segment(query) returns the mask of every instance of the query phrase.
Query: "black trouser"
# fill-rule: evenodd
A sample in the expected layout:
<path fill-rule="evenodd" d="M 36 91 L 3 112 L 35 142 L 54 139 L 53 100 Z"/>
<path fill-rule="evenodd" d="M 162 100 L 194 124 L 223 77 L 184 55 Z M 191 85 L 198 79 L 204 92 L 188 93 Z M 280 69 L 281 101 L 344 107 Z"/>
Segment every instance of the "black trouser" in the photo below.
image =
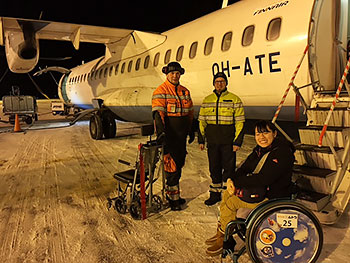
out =
<path fill-rule="evenodd" d="M 222 183 L 225 183 L 229 177 L 231 177 L 234 172 L 236 164 L 236 154 L 233 150 L 233 144 L 212 144 L 208 143 L 208 150 L 209 168 L 210 174 L 212 181 L 212 183 L 210 187 L 210 191 L 215 192 L 220 192 L 222 187 Z"/>
<path fill-rule="evenodd" d="M 181 175 L 181 171 L 183 167 L 185 162 L 186 152 L 186 141 L 184 140 L 179 141 L 181 140 L 177 141 L 177 143 L 171 142 L 165 145 L 164 150 L 164 154 L 170 153 L 171 156 L 176 164 L 176 171 L 171 173 L 167 172 L 166 173 L 166 183 L 169 187 L 170 186 L 178 185 Z"/>

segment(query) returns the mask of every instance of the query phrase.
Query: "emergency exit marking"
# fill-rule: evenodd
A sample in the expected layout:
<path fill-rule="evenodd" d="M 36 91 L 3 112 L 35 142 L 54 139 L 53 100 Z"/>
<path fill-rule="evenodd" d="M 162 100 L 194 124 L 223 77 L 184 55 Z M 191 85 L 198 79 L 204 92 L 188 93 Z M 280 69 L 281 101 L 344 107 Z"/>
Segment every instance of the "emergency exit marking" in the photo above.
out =
<path fill-rule="evenodd" d="M 282 214 L 278 213 L 276 216 L 278 225 L 279 225 L 284 228 L 297 228 L 298 222 L 298 215 L 296 214 Z"/>

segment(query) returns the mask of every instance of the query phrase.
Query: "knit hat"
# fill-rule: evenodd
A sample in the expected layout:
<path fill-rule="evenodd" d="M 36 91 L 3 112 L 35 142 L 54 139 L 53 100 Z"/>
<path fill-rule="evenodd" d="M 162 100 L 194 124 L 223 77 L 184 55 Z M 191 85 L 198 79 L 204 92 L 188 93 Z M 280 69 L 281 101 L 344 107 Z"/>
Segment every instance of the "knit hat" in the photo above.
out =
<path fill-rule="evenodd" d="M 228 80 L 226 75 L 222 72 L 219 72 L 215 74 L 213 80 L 213 85 L 215 85 L 215 80 L 220 77 L 225 79 L 226 83 L 227 86 L 228 84 Z"/>
<path fill-rule="evenodd" d="M 168 65 L 162 68 L 162 72 L 165 74 L 167 74 L 173 71 L 177 71 L 180 72 L 181 75 L 184 74 L 185 71 L 178 62 L 170 62 Z"/>

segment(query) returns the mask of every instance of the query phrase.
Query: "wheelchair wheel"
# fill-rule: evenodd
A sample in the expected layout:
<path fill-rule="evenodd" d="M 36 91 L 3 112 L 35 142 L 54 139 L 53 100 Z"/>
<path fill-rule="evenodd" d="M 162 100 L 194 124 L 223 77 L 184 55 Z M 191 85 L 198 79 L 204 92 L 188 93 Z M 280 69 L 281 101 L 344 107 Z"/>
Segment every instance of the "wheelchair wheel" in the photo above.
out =
<path fill-rule="evenodd" d="M 123 201 L 123 199 L 119 197 L 120 198 L 116 198 L 114 202 L 114 206 L 117 211 L 122 214 L 125 214 L 127 209 L 127 207 L 125 201 L 124 199 Z"/>
<path fill-rule="evenodd" d="M 130 206 L 129 211 L 132 217 L 133 218 L 137 220 L 141 219 L 142 212 L 141 211 L 141 206 L 139 202 L 135 201 L 133 202 L 132 202 Z"/>
<path fill-rule="evenodd" d="M 323 241 L 323 234 L 321 226 L 315 215 L 309 210 L 299 203 L 288 200 L 276 200 L 278 201 L 268 203 L 264 206 L 260 206 L 251 216 L 247 222 L 246 243 L 246 247 L 249 255 L 254 262 L 286 263 L 288 262 L 299 263 L 311 263 L 316 262 L 321 252 Z"/>
<path fill-rule="evenodd" d="M 152 198 L 152 205 L 157 213 L 159 211 L 162 209 L 163 205 L 161 197 L 157 195 L 153 195 Z"/>

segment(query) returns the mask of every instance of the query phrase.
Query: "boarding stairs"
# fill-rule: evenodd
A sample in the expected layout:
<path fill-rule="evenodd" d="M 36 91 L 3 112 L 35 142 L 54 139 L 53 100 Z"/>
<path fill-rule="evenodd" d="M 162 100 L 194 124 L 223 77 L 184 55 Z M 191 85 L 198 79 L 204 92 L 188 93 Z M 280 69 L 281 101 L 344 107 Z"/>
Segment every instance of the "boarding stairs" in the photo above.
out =
<path fill-rule="evenodd" d="M 344 211 L 350 199 L 350 90 L 347 81 L 347 77 L 350 64 L 350 58 L 347 64 L 342 79 L 339 84 L 336 93 L 332 92 L 325 92 L 320 89 L 313 83 L 299 88 L 294 85 L 294 80 L 308 48 L 307 46 L 303 55 L 293 75 L 286 91 L 272 121 L 280 131 L 291 141 L 288 135 L 280 128 L 276 122 L 278 114 L 291 87 L 294 91 L 302 104 L 307 117 L 306 126 L 299 128 L 299 134 L 300 142 L 294 142 L 296 150 L 295 155 L 296 160 L 293 169 L 293 180 L 299 188 L 299 192 L 296 199 L 307 207 L 312 210 L 322 224 L 334 224 Z M 312 85 L 314 88 L 314 94 L 311 105 L 306 105 L 305 101 L 299 91 L 300 89 Z"/>
<path fill-rule="evenodd" d="M 293 171 L 293 179 L 300 189 L 297 199 L 314 212 L 322 224 L 332 224 L 336 222 L 345 209 L 350 197 L 350 167 L 349 163 L 350 157 L 350 96 L 341 96 L 329 120 L 327 129 L 323 137 L 322 145 L 320 145 L 320 137 L 329 112 L 329 109 L 334 96 L 317 94 L 313 100 L 312 106 L 307 111 L 307 122 L 305 127 L 299 128 L 300 143 L 295 144 L 296 150 L 295 154 L 296 160 Z"/>

